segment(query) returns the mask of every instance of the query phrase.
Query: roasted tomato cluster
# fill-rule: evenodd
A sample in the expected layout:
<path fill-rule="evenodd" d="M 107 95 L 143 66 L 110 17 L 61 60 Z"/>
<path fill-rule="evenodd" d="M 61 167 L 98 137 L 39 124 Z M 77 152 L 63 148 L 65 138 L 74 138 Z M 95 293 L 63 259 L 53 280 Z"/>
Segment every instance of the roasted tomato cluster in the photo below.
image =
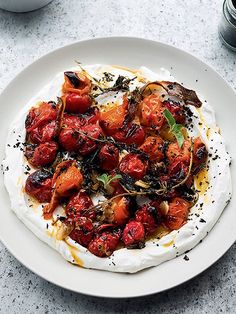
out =
<path fill-rule="evenodd" d="M 134 98 L 126 88 L 122 101 L 102 108 L 96 105 L 93 95 L 93 84 L 83 71 L 79 72 L 68 71 L 64 73 L 64 80 L 61 99 L 57 104 L 53 102 L 43 102 L 30 109 L 25 122 L 26 134 L 25 154 L 32 171 L 25 182 L 25 192 L 40 203 L 44 203 L 43 212 L 44 219 L 52 219 L 54 211 L 58 205 L 63 206 L 65 213 L 60 222 L 66 227 L 64 237 L 68 236 L 98 257 L 108 257 L 121 246 L 131 249 L 144 248 L 146 239 L 158 237 L 159 226 L 169 231 L 178 229 L 186 223 L 189 211 L 193 205 L 196 192 L 193 185 L 193 178 L 205 165 L 208 153 L 205 145 L 199 137 L 194 139 L 182 134 L 184 140 L 180 144 L 172 133 L 169 124 L 164 114 L 167 109 L 174 122 L 185 126 L 189 124 L 186 106 L 189 102 L 199 107 L 199 102 L 196 95 L 178 86 L 165 82 L 161 83 L 166 92 L 165 98 L 154 91 L 144 97 L 141 90 L 138 98 Z M 106 196 L 104 201 L 95 205 L 92 199 L 95 194 Z M 146 200 L 143 205 L 137 199 L 146 196 Z M 183 95 L 190 95 L 190 99 L 183 99 Z M 179 95 L 182 101 L 176 101 Z M 170 96 L 176 96 L 168 98 L 168 87 Z"/>

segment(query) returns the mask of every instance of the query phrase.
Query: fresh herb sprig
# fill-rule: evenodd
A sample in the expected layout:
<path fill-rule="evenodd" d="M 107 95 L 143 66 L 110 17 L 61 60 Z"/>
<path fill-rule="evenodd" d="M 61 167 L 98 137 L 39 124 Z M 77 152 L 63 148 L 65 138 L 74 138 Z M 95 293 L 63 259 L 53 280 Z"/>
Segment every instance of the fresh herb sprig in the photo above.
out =
<path fill-rule="evenodd" d="M 180 148 L 181 148 L 184 142 L 184 137 L 182 132 L 183 126 L 184 125 L 178 124 L 176 123 L 175 119 L 171 113 L 168 109 L 165 109 L 163 112 L 163 114 L 168 123 L 169 127 L 170 127 L 170 131 L 175 137 L 177 141 Z"/>
<path fill-rule="evenodd" d="M 102 185 L 103 183 L 105 189 L 107 189 L 112 181 L 117 180 L 115 179 L 120 179 L 123 177 L 119 174 L 114 175 L 116 176 L 109 175 L 105 173 L 97 177 L 97 180 L 101 182 L 102 182 Z"/>

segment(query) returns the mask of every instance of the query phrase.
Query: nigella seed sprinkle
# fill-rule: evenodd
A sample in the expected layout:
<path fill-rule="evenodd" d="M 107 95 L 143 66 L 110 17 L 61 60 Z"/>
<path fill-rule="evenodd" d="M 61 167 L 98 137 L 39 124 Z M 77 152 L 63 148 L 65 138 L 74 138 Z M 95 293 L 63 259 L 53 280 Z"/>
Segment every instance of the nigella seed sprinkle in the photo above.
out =
<path fill-rule="evenodd" d="M 183 259 L 186 261 L 189 261 L 189 258 L 186 254 Z"/>

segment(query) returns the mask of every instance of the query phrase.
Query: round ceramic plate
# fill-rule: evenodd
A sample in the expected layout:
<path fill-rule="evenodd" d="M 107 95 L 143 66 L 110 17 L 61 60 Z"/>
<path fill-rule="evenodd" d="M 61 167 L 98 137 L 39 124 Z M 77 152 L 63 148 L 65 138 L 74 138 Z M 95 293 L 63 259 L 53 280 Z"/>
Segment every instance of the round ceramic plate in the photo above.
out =
<path fill-rule="evenodd" d="M 119 38 L 103 38 L 83 41 L 61 48 L 46 55 L 29 66 L 12 81 L 0 96 L 1 112 L 0 120 L 1 158 L 3 160 L 5 140 L 9 124 L 12 119 L 27 102 L 33 96 L 46 84 L 52 80 L 57 73 L 75 65 L 74 60 L 78 60 L 85 64 L 92 64 L 96 63 L 113 64 L 136 68 L 144 65 L 155 71 L 162 67 L 168 69 L 178 82 L 182 82 L 187 87 L 195 90 L 204 96 L 216 110 L 217 119 L 227 143 L 229 152 L 234 159 L 236 155 L 236 138 L 232 130 L 235 123 L 234 119 L 236 115 L 236 94 L 214 70 L 188 53 L 167 45 L 157 42 L 134 38 Z M 155 267 L 133 274 L 123 274 L 79 268 L 65 261 L 58 253 L 34 236 L 15 215 L 10 209 L 9 199 L 1 178 L 0 194 L 1 203 L 0 238 L 12 254 L 23 264 L 38 275 L 55 284 L 74 291 L 90 295 L 104 297 L 135 297 L 160 292 L 180 284 L 196 276 L 215 262 L 226 252 L 236 239 L 236 230 L 235 226 L 236 212 L 233 207 L 235 195 L 212 230 L 206 238 L 188 254 L 189 261 L 184 260 L 181 256 Z M 233 182 L 236 175 L 232 165 Z"/>

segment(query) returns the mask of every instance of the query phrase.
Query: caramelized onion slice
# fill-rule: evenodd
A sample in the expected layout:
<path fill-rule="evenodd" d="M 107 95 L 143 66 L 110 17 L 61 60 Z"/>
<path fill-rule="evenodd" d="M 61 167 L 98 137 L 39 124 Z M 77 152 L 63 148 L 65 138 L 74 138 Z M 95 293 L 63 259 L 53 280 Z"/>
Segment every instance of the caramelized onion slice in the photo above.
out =
<path fill-rule="evenodd" d="M 152 93 L 165 97 L 166 93 L 170 96 L 175 96 L 184 101 L 186 105 L 192 105 L 198 108 L 200 108 L 202 104 L 202 103 L 199 99 L 195 91 L 191 90 L 188 89 L 176 82 L 162 81 L 155 81 L 157 82 L 152 82 L 148 83 L 142 87 L 141 92 L 142 96 L 144 97 Z M 161 86 L 158 89 L 157 86 Z"/>

